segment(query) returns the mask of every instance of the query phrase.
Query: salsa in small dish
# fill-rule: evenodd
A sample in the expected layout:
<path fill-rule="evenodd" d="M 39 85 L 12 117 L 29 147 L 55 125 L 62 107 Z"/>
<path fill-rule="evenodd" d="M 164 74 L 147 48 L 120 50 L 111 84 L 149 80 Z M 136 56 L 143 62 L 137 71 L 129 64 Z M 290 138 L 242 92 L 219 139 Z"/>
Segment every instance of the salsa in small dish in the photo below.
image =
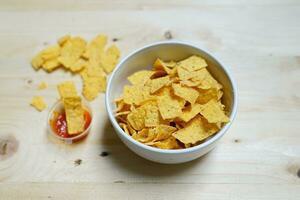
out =
<path fill-rule="evenodd" d="M 47 123 L 48 131 L 51 135 L 65 142 L 66 143 L 71 144 L 75 142 L 77 142 L 85 138 L 88 134 L 92 121 L 92 113 L 90 108 L 87 102 L 83 102 L 84 112 L 84 130 L 81 132 L 69 134 L 68 129 L 68 125 L 66 117 L 66 114 L 63 103 L 62 101 L 58 101 L 58 103 L 57 101 L 51 110 L 50 110 L 48 119 Z"/>

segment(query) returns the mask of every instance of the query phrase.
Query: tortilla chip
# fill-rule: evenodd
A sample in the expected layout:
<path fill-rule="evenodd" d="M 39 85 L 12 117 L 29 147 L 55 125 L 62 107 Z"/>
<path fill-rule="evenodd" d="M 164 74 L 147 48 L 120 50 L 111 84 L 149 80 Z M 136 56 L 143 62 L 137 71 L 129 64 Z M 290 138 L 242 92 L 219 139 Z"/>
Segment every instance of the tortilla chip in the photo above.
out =
<path fill-rule="evenodd" d="M 202 108 L 202 105 L 198 104 L 192 104 L 194 105 L 190 105 L 183 110 L 182 115 L 179 116 L 179 118 L 185 122 L 187 122 L 191 120 L 193 118 L 198 114 L 199 114 Z"/>
<path fill-rule="evenodd" d="M 74 69 L 74 67 L 72 67 L 80 58 L 84 52 L 86 47 L 86 41 L 80 37 L 73 37 L 65 42 L 61 48 L 61 52 L 59 58 L 58 56 L 58 60 L 66 69 L 70 69 L 72 72 Z"/>
<path fill-rule="evenodd" d="M 61 98 L 73 97 L 77 96 L 77 93 L 76 88 L 73 81 L 67 81 L 60 83 L 57 87 L 58 90 Z"/>
<path fill-rule="evenodd" d="M 178 65 L 179 66 L 191 72 L 207 67 L 207 64 L 205 60 L 199 56 L 197 56 L 193 55 L 195 56 L 190 56 L 190 57 L 184 60 L 179 62 Z"/>
<path fill-rule="evenodd" d="M 156 132 L 152 131 L 152 129 L 144 129 L 140 131 L 137 132 L 139 133 L 133 134 L 133 138 L 136 140 L 141 141 L 139 142 L 146 143 L 152 141 L 155 137 L 155 133 Z"/>
<path fill-rule="evenodd" d="M 60 67 L 60 61 L 59 63 L 58 59 L 54 58 L 54 59 L 47 60 L 43 63 L 42 67 L 45 71 L 50 72 L 51 72 L 57 68 Z"/>
<path fill-rule="evenodd" d="M 175 132 L 178 129 L 172 126 L 162 124 L 157 126 L 156 126 L 155 130 L 156 132 L 156 136 L 154 140 L 153 139 L 154 143 L 156 141 L 164 140 L 170 137 L 174 131 Z"/>
<path fill-rule="evenodd" d="M 147 103 L 142 106 L 144 109 L 146 113 L 145 118 L 145 126 L 148 127 L 154 127 L 160 124 L 162 120 L 162 119 L 159 112 L 157 104 L 155 101 L 150 101 L 152 102 Z"/>
<path fill-rule="evenodd" d="M 196 117 L 190 121 L 185 127 L 179 130 L 172 134 L 174 137 L 180 141 L 185 144 L 194 144 L 207 138 L 209 136 L 207 135 L 205 127 L 201 119 L 201 117 Z"/>
<path fill-rule="evenodd" d="M 84 115 L 84 110 L 82 106 L 81 100 L 82 99 L 78 96 L 74 97 L 69 97 L 63 98 L 63 101 L 66 114 L 66 119 L 67 123 L 68 133 L 72 135 L 73 134 L 77 134 L 83 131 L 84 131 L 84 126 L 85 122 Z"/>
<path fill-rule="evenodd" d="M 103 52 L 102 51 L 101 60 L 100 59 L 102 66 L 105 71 L 105 72 L 110 73 L 115 67 L 118 62 L 118 61 L 120 57 L 120 52 L 116 45 L 111 45 L 113 46 L 109 47 L 105 53 Z"/>
<path fill-rule="evenodd" d="M 170 136 L 170 137 L 164 140 L 155 142 L 151 144 L 149 144 L 149 145 L 162 149 L 178 149 L 182 148 L 176 139 L 172 136 Z"/>
<path fill-rule="evenodd" d="M 41 65 L 45 62 L 44 61 L 42 57 L 42 53 L 37 54 L 33 59 L 32 58 L 31 64 L 34 69 L 37 70 L 43 66 Z"/>
<path fill-rule="evenodd" d="M 39 91 L 40 90 L 43 90 L 47 88 L 48 86 L 46 82 L 42 81 L 38 86 Z"/>
<path fill-rule="evenodd" d="M 105 35 L 98 35 L 88 44 L 86 49 L 83 55 L 84 58 L 96 61 L 96 62 L 100 62 L 101 57 L 101 53 L 102 53 L 107 42 L 107 36 Z"/>
<path fill-rule="evenodd" d="M 127 119 L 129 124 L 136 130 L 142 130 L 145 126 L 145 119 L 146 113 L 144 109 L 142 108 L 137 108 L 127 115 Z"/>
<path fill-rule="evenodd" d="M 206 68 L 204 68 L 196 72 L 197 75 L 191 78 L 191 80 L 195 82 L 199 82 L 199 85 L 197 87 L 201 89 L 208 89 L 213 88 L 218 89 L 218 90 L 222 88 L 222 85 L 217 82 L 209 72 Z"/>
<path fill-rule="evenodd" d="M 131 84 L 136 85 L 144 85 L 150 78 L 153 74 L 155 72 L 147 70 L 142 70 L 137 72 L 136 72 L 127 78 Z"/>
<path fill-rule="evenodd" d="M 101 76 L 97 77 L 82 77 L 83 81 L 83 89 L 82 93 L 85 98 L 89 101 L 91 101 L 95 99 L 98 95 L 101 92 L 105 92 L 106 86 L 106 76 Z"/>
<path fill-rule="evenodd" d="M 182 113 L 182 109 L 184 105 L 184 101 L 173 96 L 169 93 L 168 94 L 158 97 L 158 107 L 161 115 L 163 119 L 170 119 L 175 118 L 181 115 Z"/>
<path fill-rule="evenodd" d="M 187 87 L 182 86 L 179 84 L 172 84 L 172 89 L 173 87 L 174 94 L 193 104 L 195 103 L 199 95 L 199 92 L 195 89 Z"/>
<path fill-rule="evenodd" d="M 165 62 L 158 58 L 155 62 L 153 66 L 155 70 L 162 70 L 166 72 L 166 73 L 170 75 L 174 75 L 176 72 L 176 63 L 173 61 L 169 62 Z"/>
<path fill-rule="evenodd" d="M 154 93 L 170 82 L 170 78 L 167 76 L 158 78 L 150 80 L 145 84 L 148 85 L 150 88 L 150 93 L 152 94 Z"/>
<path fill-rule="evenodd" d="M 61 46 L 63 46 L 65 43 L 66 42 L 71 39 L 71 36 L 70 35 L 66 35 L 58 39 L 57 43 Z"/>
<path fill-rule="evenodd" d="M 43 50 L 41 54 L 41 56 L 44 61 L 49 60 L 56 58 L 60 55 L 60 47 L 57 45 L 52 45 L 54 46 L 50 46 Z"/>
<path fill-rule="evenodd" d="M 45 102 L 44 98 L 41 96 L 34 96 L 31 101 L 30 105 L 34 107 L 39 111 L 41 112 L 42 111 L 46 108 L 47 108 L 47 104 Z"/>
<path fill-rule="evenodd" d="M 199 96 L 197 100 L 197 103 L 204 104 L 208 102 L 213 99 L 218 100 L 220 100 L 223 94 L 224 93 L 220 90 L 218 90 L 214 88 L 206 90 L 203 90 L 199 89 Z"/>
<path fill-rule="evenodd" d="M 229 119 L 225 114 L 220 105 L 215 99 L 211 100 L 207 103 L 203 105 L 202 109 L 200 112 L 203 117 L 206 118 L 209 123 L 227 122 L 229 122 Z"/>
<path fill-rule="evenodd" d="M 131 135 L 129 131 L 128 126 L 126 123 L 119 123 L 120 126 L 124 131 L 126 133 L 129 135 Z"/>
<path fill-rule="evenodd" d="M 130 104 L 140 105 L 144 102 L 150 99 L 151 99 L 150 91 L 150 87 L 145 87 L 141 85 L 135 85 L 131 86 L 124 86 L 123 96 L 124 100 L 125 103 Z"/>

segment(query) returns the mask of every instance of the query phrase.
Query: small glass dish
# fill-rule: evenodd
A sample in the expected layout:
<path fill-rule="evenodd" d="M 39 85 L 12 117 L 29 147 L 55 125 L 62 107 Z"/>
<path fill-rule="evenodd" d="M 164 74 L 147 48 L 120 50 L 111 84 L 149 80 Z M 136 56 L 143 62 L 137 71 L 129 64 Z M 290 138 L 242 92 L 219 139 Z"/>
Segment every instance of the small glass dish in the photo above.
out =
<path fill-rule="evenodd" d="M 58 116 L 55 115 L 55 113 L 60 113 L 64 112 L 64 106 L 62 101 L 60 100 L 57 101 L 50 110 L 47 119 L 47 133 L 55 138 L 56 138 L 62 141 L 67 144 L 71 144 L 79 141 L 83 139 L 88 135 L 93 121 L 93 117 L 92 110 L 88 102 L 83 99 L 82 98 L 82 103 L 84 110 L 88 112 L 90 116 L 91 120 L 88 126 L 89 127 L 86 127 L 84 131 L 78 134 L 74 135 L 74 137 L 63 137 L 57 134 L 53 129 L 52 125 L 52 121 L 56 119 L 54 118 Z"/>

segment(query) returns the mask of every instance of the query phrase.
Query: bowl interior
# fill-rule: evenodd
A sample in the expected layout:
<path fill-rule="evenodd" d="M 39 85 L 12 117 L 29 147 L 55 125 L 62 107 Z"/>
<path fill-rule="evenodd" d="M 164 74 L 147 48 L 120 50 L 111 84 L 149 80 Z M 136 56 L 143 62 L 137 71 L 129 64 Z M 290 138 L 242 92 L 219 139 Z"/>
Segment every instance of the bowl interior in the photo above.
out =
<path fill-rule="evenodd" d="M 232 114 L 234 103 L 234 93 L 233 84 L 229 77 L 227 73 L 220 63 L 208 53 L 200 49 L 190 45 L 181 43 L 160 43 L 158 44 L 152 45 L 139 50 L 130 55 L 122 61 L 114 72 L 111 78 L 110 83 L 107 90 L 108 100 L 108 109 L 111 113 L 116 108 L 114 100 L 121 96 L 123 89 L 124 85 L 129 84 L 127 77 L 137 71 L 144 69 L 151 69 L 152 65 L 157 58 L 161 58 L 163 60 L 171 60 L 178 61 L 186 58 L 192 55 L 198 55 L 202 57 L 207 61 L 208 65 L 208 70 L 210 71 L 214 78 L 218 80 L 223 86 L 223 90 L 224 94 L 222 98 L 222 101 L 225 105 L 232 122 L 234 116 Z"/>

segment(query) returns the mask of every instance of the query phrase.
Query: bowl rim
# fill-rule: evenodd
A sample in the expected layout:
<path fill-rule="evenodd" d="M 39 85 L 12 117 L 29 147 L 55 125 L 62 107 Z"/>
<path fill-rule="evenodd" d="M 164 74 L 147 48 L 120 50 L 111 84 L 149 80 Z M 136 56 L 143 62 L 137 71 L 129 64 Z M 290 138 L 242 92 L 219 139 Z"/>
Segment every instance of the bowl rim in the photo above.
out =
<path fill-rule="evenodd" d="M 237 110 L 238 101 L 237 96 L 237 86 L 235 81 L 229 71 L 219 59 L 204 48 L 194 44 L 187 42 L 173 40 L 171 41 L 165 41 L 155 42 L 144 46 L 137 49 L 130 53 L 121 60 L 116 67 L 112 73 L 109 79 L 106 90 L 105 97 L 105 105 L 107 113 L 111 122 L 113 126 L 117 131 L 118 135 L 121 134 L 130 142 L 134 144 L 143 149 L 154 152 L 158 153 L 167 154 L 182 154 L 194 152 L 206 147 L 220 139 L 230 127 L 236 116 Z M 216 62 L 223 70 L 228 78 L 233 89 L 233 102 L 232 111 L 229 117 L 231 121 L 221 128 L 215 135 L 204 142 L 198 145 L 189 148 L 181 149 L 162 149 L 149 146 L 135 140 L 123 131 L 123 130 L 116 121 L 113 110 L 110 106 L 109 95 L 111 90 L 112 82 L 117 72 L 117 71 L 121 69 L 123 64 L 130 58 L 134 56 L 138 53 L 146 49 L 161 45 L 165 45 L 166 44 L 174 44 L 192 47 L 200 51 L 205 53 L 209 56 L 216 61 Z"/>

